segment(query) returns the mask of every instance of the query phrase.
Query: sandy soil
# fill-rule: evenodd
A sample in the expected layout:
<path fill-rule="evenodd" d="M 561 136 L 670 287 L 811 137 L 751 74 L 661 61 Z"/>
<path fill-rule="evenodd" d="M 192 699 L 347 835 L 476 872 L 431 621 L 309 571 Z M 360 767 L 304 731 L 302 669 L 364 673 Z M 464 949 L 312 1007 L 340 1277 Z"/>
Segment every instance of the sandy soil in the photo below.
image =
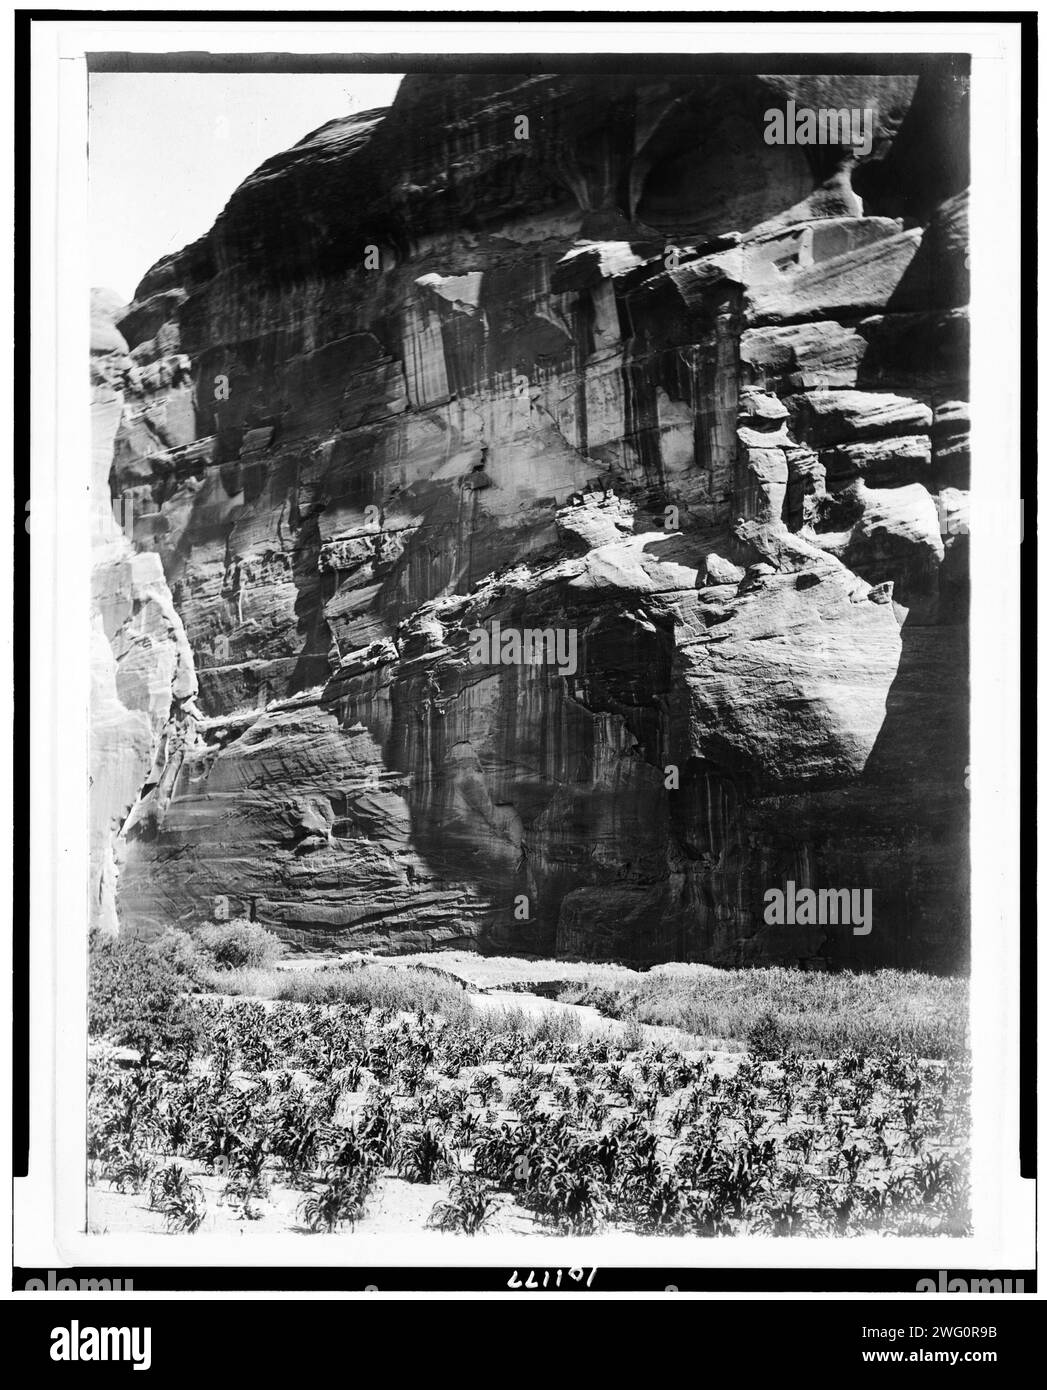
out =
<path fill-rule="evenodd" d="M 209 1235 L 301 1234 L 320 1239 L 346 1239 L 357 1233 L 372 1235 L 400 1234 L 407 1230 L 422 1230 L 435 1205 L 448 1195 L 449 1182 L 411 1183 L 396 1177 L 381 1178 L 367 1204 L 365 1214 L 352 1230 L 346 1225 L 330 1235 L 309 1231 L 297 1210 L 306 1193 L 275 1183 L 267 1199 L 252 1204 L 258 1219 L 245 1220 L 238 1209 L 222 1202 L 223 1180 L 190 1162 L 186 1166 L 203 1191 L 207 1214 L 197 1234 Z M 167 1234 L 162 1216 L 150 1209 L 147 1194 L 123 1194 L 102 1183 L 88 1188 L 88 1231 L 93 1234 Z M 483 1234 L 536 1234 L 534 1216 L 512 1203 L 504 1194 L 496 1194 L 498 1208 L 483 1229 Z"/>

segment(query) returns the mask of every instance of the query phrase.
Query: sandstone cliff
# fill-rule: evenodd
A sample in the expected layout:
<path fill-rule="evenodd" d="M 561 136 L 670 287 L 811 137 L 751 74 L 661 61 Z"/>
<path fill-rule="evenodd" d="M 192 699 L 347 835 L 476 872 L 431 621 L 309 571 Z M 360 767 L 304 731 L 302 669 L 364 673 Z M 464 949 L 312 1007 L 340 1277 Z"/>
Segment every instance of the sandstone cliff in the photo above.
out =
<path fill-rule="evenodd" d="M 392 108 L 334 120 L 262 167 L 236 191 L 208 236 L 151 269 L 126 310 L 99 307 L 96 481 L 133 513 L 133 544 L 106 520 L 98 535 L 95 889 L 102 916 L 148 930 L 223 913 L 254 917 L 305 948 L 453 945 L 651 961 L 682 957 L 724 964 L 813 959 L 952 967 L 966 957 L 967 277 L 962 83 L 937 74 L 920 77 L 408 77 Z M 787 882 L 873 889 L 873 933 L 764 925 L 764 892 Z M 762 113 L 785 102 L 877 110 L 872 148 L 768 146 Z M 577 668 L 471 660 L 470 633 L 500 627 L 576 633 Z"/>

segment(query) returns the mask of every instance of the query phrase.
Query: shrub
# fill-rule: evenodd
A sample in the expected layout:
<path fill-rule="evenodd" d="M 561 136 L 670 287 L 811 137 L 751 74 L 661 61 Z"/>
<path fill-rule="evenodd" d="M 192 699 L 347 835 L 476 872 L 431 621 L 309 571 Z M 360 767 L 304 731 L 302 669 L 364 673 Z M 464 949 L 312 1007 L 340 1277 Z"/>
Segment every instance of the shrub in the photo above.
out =
<path fill-rule="evenodd" d="M 151 947 L 162 959 L 168 963 L 175 974 L 184 977 L 187 984 L 196 982 L 201 962 L 197 947 L 189 933 L 178 929 L 169 928 L 154 942 L 150 943 Z"/>
<path fill-rule="evenodd" d="M 272 964 L 286 953 L 286 944 L 262 926 L 243 919 L 236 919 L 226 923 L 206 925 L 197 929 L 195 938 L 197 944 L 217 969 L 263 968 Z"/>
<path fill-rule="evenodd" d="M 196 1030 L 190 1010 L 183 996 L 187 980 L 175 970 L 169 957 L 151 944 L 136 939 L 95 937 L 91 942 L 89 968 L 89 1033 L 95 1036 L 107 1035 L 117 1043 L 152 1051 L 177 1045 L 192 1040 Z"/>
<path fill-rule="evenodd" d="M 790 1040 L 788 1033 L 782 1027 L 776 1015 L 769 1011 L 763 1011 L 750 1025 L 746 1034 L 746 1042 L 747 1050 L 754 1059 L 762 1061 L 778 1061 L 783 1057 L 788 1048 Z"/>

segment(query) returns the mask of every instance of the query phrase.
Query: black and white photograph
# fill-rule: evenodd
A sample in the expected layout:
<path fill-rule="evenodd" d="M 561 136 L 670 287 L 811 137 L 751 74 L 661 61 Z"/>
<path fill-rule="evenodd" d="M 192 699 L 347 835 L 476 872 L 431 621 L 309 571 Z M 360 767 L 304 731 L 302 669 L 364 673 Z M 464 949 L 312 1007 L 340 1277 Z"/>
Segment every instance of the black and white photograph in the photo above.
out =
<path fill-rule="evenodd" d="M 599 1249 L 641 1250 L 637 1264 L 913 1265 L 943 1294 L 953 1268 L 1033 1270 L 1032 1183 L 1019 1181 L 1017 833 L 1020 468 L 1017 379 L 987 399 L 978 379 L 1016 361 L 1017 226 L 1006 219 L 994 249 L 1016 297 L 979 318 L 977 217 L 1018 164 L 972 157 L 974 118 L 1002 89 L 978 45 L 927 24 L 894 47 L 839 14 L 828 47 L 751 27 L 729 46 L 693 27 L 678 45 L 596 24 L 588 50 L 502 24 L 457 49 L 356 35 L 262 33 L 151 42 L 146 22 L 83 54 L 76 198 L 59 178 L 54 237 L 77 245 L 55 295 L 73 332 L 57 354 L 55 513 L 76 508 L 50 541 L 76 587 L 55 602 L 72 643 L 51 660 L 63 739 L 82 749 L 61 778 L 73 853 L 53 934 L 60 1110 L 71 1107 L 54 1174 L 84 1267 L 91 1249 L 148 1251 L 120 1264 L 281 1263 L 436 1263 L 505 1266 L 509 1289 L 598 1288 Z"/>

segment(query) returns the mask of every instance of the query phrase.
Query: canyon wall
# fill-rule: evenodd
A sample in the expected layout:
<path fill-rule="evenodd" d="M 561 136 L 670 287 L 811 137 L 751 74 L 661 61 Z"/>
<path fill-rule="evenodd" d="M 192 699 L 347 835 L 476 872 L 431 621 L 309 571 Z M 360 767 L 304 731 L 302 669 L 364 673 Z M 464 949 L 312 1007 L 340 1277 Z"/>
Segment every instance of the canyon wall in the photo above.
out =
<path fill-rule="evenodd" d="M 152 268 L 125 309 L 98 301 L 96 485 L 126 526 L 102 519 L 96 539 L 95 900 L 101 921 L 148 932 L 222 915 L 253 917 L 304 949 L 461 947 L 629 960 L 962 967 L 967 955 L 967 292 L 965 82 L 944 68 L 917 76 L 408 76 L 391 108 L 336 119 L 264 165 L 237 190 L 207 236 Z M 791 880 L 801 886 L 873 890 L 872 932 L 764 922 L 764 893 Z M 876 109 L 872 146 L 767 144 L 764 112 L 787 105 Z M 496 626 L 575 641 L 573 662 L 502 660 L 474 638 Z"/>

